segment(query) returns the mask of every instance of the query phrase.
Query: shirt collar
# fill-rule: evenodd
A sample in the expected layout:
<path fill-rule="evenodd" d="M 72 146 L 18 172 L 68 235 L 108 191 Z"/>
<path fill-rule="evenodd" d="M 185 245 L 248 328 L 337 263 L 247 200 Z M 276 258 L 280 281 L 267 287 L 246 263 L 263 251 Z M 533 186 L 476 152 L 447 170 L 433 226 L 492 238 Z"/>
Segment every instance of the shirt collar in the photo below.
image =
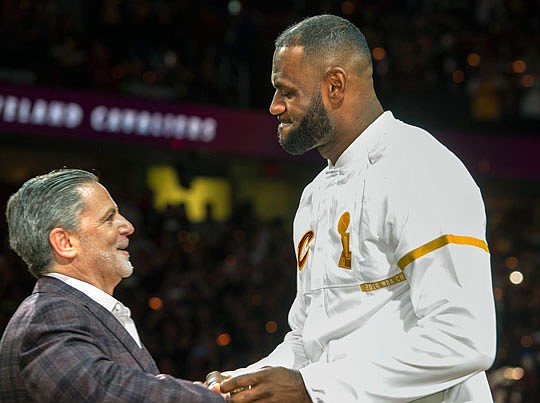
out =
<path fill-rule="evenodd" d="M 60 280 L 72 287 L 82 292 L 109 311 L 112 312 L 114 307 L 119 301 L 115 298 L 98 288 L 88 283 L 63 274 L 57 273 L 48 273 L 43 275 L 47 276 L 52 277 Z"/>

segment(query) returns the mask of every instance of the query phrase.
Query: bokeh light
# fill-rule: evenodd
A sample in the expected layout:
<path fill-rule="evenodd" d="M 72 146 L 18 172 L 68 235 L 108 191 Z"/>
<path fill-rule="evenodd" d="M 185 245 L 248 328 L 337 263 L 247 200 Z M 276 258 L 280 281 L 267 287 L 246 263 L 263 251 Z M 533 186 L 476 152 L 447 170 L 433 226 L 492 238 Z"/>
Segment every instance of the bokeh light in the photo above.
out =
<path fill-rule="evenodd" d="M 234 16 L 239 15 L 242 9 L 241 2 L 237 0 L 230 0 L 228 4 L 228 10 L 229 14 Z"/>
<path fill-rule="evenodd" d="M 509 256 L 509 257 L 505 259 L 505 264 L 507 268 L 513 270 L 517 268 L 519 264 L 519 259 L 514 256 Z"/>
<path fill-rule="evenodd" d="M 531 74 L 526 74 L 522 76 L 520 80 L 520 83 L 522 87 L 528 88 L 532 87 L 535 83 L 535 77 Z"/>
<path fill-rule="evenodd" d="M 372 51 L 372 56 L 374 60 L 379 61 L 383 60 L 386 56 L 386 50 L 382 47 L 375 47 Z"/>
<path fill-rule="evenodd" d="M 481 59 L 480 55 L 476 53 L 471 53 L 467 55 L 467 63 L 472 67 L 476 67 L 480 65 Z"/>
<path fill-rule="evenodd" d="M 519 59 L 512 62 L 512 68 L 513 72 L 518 73 L 523 73 L 526 71 L 527 67 L 526 61 Z"/>
<path fill-rule="evenodd" d="M 346 15 L 350 15 L 354 13 L 355 9 L 355 4 L 351 1 L 344 1 L 341 5 L 341 11 Z"/>
<path fill-rule="evenodd" d="M 226 332 L 223 332 L 219 334 L 216 339 L 216 342 L 218 346 L 223 347 L 230 345 L 232 338 L 230 334 Z"/>
<path fill-rule="evenodd" d="M 272 320 L 267 322 L 266 321 L 265 328 L 266 332 L 272 334 L 276 332 L 278 328 L 277 322 L 276 322 Z"/>
<path fill-rule="evenodd" d="M 163 306 L 163 302 L 161 298 L 155 296 L 148 299 L 148 306 L 153 310 L 160 310 Z"/>
<path fill-rule="evenodd" d="M 452 80 L 454 83 L 459 84 L 463 83 L 465 79 L 465 73 L 461 70 L 454 70 L 452 74 Z"/>
<path fill-rule="evenodd" d="M 524 375 L 524 371 L 522 368 L 518 367 L 509 367 L 505 369 L 504 374 L 505 379 L 512 380 L 516 381 L 522 379 Z"/>
<path fill-rule="evenodd" d="M 523 274 L 519 271 L 514 271 L 509 275 L 509 279 L 512 284 L 517 285 L 521 284 L 524 280 L 524 278 Z"/>

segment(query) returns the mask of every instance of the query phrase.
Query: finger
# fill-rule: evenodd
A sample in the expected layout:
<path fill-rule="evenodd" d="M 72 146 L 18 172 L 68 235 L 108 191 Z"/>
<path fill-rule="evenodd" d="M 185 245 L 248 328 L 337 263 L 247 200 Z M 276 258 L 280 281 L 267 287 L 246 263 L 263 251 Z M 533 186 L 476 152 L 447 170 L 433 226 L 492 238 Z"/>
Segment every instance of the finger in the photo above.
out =
<path fill-rule="evenodd" d="M 254 389 L 250 387 L 243 388 L 237 389 L 231 392 L 227 393 L 228 398 L 227 402 L 238 403 L 245 403 L 258 401 L 259 397 L 257 393 Z"/>
<path fill-rule="evenodd" d="M 245 389 L 254 385 L 255 383 L 254 377 L 250 374 L 245 374 L 247 375 L 242 375 L 235 377 L 230 378 L 221 382 L 221 393 L 227 393 L 235 391 L 239 391 Z"/>

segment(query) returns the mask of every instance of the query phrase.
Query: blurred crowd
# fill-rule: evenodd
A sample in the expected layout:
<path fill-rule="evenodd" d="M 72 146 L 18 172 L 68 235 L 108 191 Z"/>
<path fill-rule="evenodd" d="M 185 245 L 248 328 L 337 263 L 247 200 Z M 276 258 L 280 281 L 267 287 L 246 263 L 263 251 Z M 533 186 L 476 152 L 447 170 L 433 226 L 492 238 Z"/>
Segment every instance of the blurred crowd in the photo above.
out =
<path fill-rule="evenodd" d="M 380 95 L 387 107 L 415 109 L 410 113 L 451 117 L 450 122 L 496 121 L 513 123 L 540 119 L 540 5 L 539 1 L 501 0 L 452 1 L 446 0 L 369 1 L 347 0 L 292 1 L 236 0 L 97 0 L 4 0 L 0 5 L 0 80 L 118 93 L 168 100 L 200 102 L 251 108 L 266 108 L 272 90 L 269 79 L 274 39 L 281 30 L 304 16 L 328 12 L 346 17 L 358 25 L 365 34 L 372 49 L 375 62 L 375 76 Z"/>
<path fill-rule="evenodd" d="M 488 239 L 492 256 L 492 267 L 494 291 L 496 304 L 499 335 L 497 357 L 490 374 L 496 403 L 530 403 L 538 401 L 540 394 L 540 278 L 538 269 L 540 265 L 540 202 L 536 199 L 516 200 L 502 204 L 494 203 L 488 210 Z"/>

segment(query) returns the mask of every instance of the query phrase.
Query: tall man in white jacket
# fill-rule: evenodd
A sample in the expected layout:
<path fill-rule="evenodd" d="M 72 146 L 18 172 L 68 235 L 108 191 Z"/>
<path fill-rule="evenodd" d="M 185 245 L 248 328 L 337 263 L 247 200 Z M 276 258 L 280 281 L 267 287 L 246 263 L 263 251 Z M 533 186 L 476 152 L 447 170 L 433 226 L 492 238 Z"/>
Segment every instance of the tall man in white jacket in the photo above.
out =
<path fill-rule="evenodd" d="M 221 383 L 221 392 L 230 393 L 229 402 L 325 402 L 332 403 L 365 402 L 390 403 L 404 402 L 489 403 L 492 399 L 484 371 L 493 363 L 496 346 L 495 316 L 492 292 L 489 251 L 485 237 L 485 211 L 480 191 L 464 166 L 456 156 L 425 131 L 397 120 L 390 111 L 384 112 L 373 87 L 370 51 L 363 35 L 353 24 L 339 17 L 324 15 L 306 19 L 284 31 L 276 41 L 271 80 L 276 90 L 269 110 L 279 119 L 278 139 L 284 149 L 295 155 L 316 147 L 329 165 L 304 189 L 294 222 L 294 244 L 297 260 L 297 294 L 289 314 L 290 331 L 282 343 L 267 357 L 247 368 L 231 372 L 232 378 L 223 381 L 222 374 L 212 374 L 211 378 Z"/>

